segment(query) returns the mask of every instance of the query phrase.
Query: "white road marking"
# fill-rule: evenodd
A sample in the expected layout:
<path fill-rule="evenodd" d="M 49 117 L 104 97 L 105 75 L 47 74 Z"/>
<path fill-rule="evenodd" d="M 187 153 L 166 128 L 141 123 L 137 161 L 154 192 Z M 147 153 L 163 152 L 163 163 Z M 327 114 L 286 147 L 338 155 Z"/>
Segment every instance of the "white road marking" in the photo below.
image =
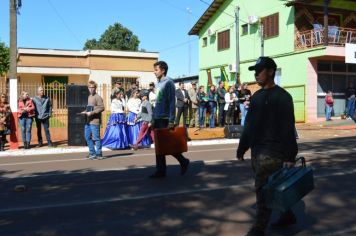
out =
<path fill-rule="evenodd" d="M 212 188 L 203 188 L 192 190 L 184 190 L 166 193 L 165 192 L 145 194 L 146 195 L 132 196 L 124 196 L 112 198 L 106 198 L 98 200 L 83 201 L 79 202 L 65 203 L 51 204 L 47 204 L 36 206 L 19 207 L 0 209 L 0 213 L 6 213 L 23 211 L 34 210 L 39 210 L 51 208 L 70 207 L 86 205 L 99 204 L 117 202 L 127 201 L 134 200 L 139 200 L 152 198 L 172 196 L 179 195 L 189 194 L 202 192 L 206 192 L 220 190 L 231 189 L 235 189 L 245 187 L 252 187 L 251 183 L 247 183 L 249 184 L 231 185 Z"/>

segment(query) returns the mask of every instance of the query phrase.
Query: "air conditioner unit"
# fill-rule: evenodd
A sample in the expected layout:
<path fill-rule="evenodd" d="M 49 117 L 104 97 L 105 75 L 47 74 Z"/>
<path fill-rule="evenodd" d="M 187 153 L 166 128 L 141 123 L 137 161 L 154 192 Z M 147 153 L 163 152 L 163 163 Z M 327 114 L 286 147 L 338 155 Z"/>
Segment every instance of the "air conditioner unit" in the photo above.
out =
<path fill-rule="evenodd" d="M 213 28 L 209 28 L 207 32 L 208 36 L 212 36 L 215 35 L 215 30 Z"/>
<path fill-rule="evenodd" d="M 258 17 L 255 15 L 250 15 L 252 16 L 248 16 L 248 21 L 250 25 L 252 25 L 258 23 Z"/>
<path fill-rule="evenodd" d="M 228 68 L 229 68 L 230 73 L 235 73 L 236 71 L 236 64 L 235 63 L 233 64 L 229 64 Z"/>

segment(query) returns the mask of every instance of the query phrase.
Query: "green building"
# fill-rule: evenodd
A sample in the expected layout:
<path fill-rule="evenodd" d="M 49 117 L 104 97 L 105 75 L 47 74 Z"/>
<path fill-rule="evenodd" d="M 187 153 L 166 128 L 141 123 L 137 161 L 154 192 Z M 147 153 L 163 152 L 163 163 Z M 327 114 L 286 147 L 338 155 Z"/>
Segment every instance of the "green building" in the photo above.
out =
<path fill-rule="evenodd" d="M 217 84 L 223 70 L 228 76 L 230 85 L 236 84 L 236 63 L 239 76 L 241 82 L 254 82 L 253 72 L 248 71 L 248 67 L 254 64 L 257 58 L 262 55 L 273 57 L 278 66 L 275 80 L 277 84 L 287 89 L 294 98 L 296 120 L 300 122 L 310 122 L 324 116 L 324 96 L 329 89 L 334 93 L 335 101 L 335 115 L 338 116 L 345 112 L 345 90 L 350 80 L 356 84 L 356 64 L 345 64 L 345 44 L 356 44 L 356 1 L 338 0 L 297 0 L 293 1 L 277 0 L 214 0 L 190 31 L 189 35 L 197 35 L 199 39 L 199 83 L 206 86 L 210 79 L 212 83 Z M 237 14 L 239 18 L 238 26 L 239 31 L 237 40 L 235 22 Z M 237 56 L 237 42 L 239 46 L 239 56 Z"/>

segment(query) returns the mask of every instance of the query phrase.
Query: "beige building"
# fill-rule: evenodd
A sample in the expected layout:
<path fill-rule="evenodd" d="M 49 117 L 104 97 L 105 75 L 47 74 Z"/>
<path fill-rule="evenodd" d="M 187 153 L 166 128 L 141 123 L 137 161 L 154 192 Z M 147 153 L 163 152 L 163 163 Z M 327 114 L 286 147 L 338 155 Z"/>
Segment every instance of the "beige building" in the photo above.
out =
<path fill-rule="evenodd" d="M 88 80 L 93 80 L 100 84 L 106 84 L 111 85 L 117 80 L 122 81 L 125 85 L 138 79 L 143 87 L 146 87 L 151 81 L 155 81 L 156 79 L 153 73 L 153 65 L 158 59 L 159 54 L 150 52 L 106 51 L 108 50 L 85 50 L 87 51 L 71 50 L 39 49 L 19 48 L 18 53 L 18 73 L 19 83 L 46 83 L 52 83 L 56 81 L 60 83 L 71 84 L 86 84 Z"/>

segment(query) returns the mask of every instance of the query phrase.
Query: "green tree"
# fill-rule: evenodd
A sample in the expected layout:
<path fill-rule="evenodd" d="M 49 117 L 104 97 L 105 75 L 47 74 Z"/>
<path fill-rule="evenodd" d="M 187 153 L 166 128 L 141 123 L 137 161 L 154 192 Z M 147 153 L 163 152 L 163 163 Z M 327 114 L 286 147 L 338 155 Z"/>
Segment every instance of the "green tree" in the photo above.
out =
<path fill-rule="evenodd" d="M 2 42 L 0 42 L 0 77 L 9 71 L 10 63 L 10 52 L 8 47 Z"/>
<path fill-rule="evenodd" d="M 130 30 L 123 26 L 119 23 L 115 23 L 114 25 L 110 25 L 106 31 L 102 34 L 99 40 L 93 39 L 87 40 L 84 46 L 84 50 L 91 49 L 117 50 L 138 51 L 139 44 L 140 42 L 137 36 L 133 34 Z"/>

